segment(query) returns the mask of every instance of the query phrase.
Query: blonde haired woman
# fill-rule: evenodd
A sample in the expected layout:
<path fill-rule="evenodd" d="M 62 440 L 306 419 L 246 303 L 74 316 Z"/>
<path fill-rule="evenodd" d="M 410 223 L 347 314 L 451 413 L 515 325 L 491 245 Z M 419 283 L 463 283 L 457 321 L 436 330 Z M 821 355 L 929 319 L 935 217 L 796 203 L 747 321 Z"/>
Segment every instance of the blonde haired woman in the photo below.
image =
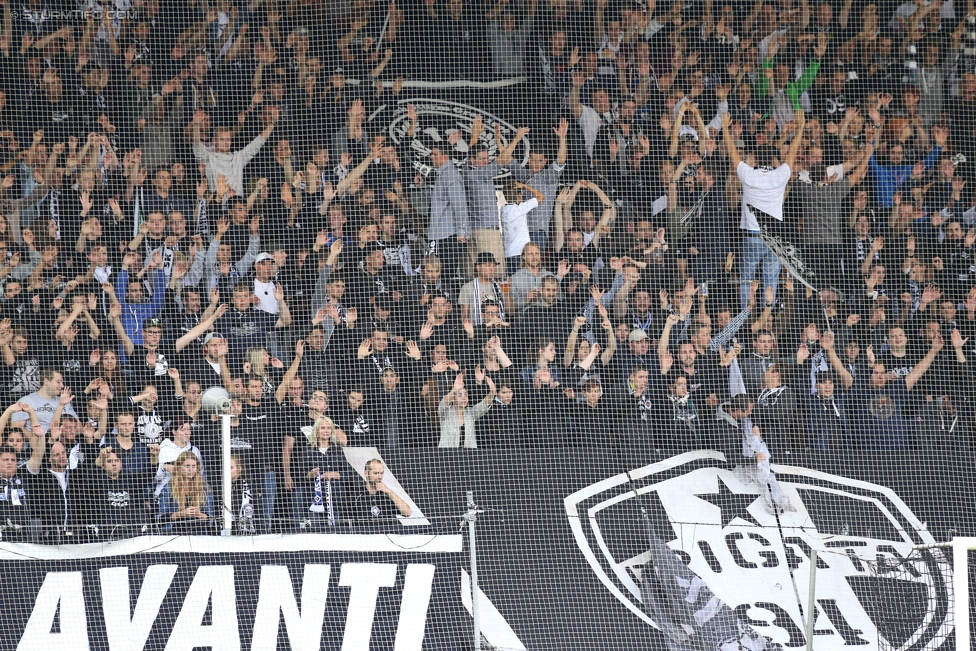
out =
<path fill-rule="evenodd" d="M 200 463 L 194 452 L 188 451 L 181 453 L 174 464 L 172 479 L 165 486 L 160 496 L 160 506 L 158 518 L 164 532 L 184 535 L 191 534 L 213 534 L 213 500 L 210 488 L 203 480 L 200 470 Z"/>
<path fill-rule="evenodd" d="M 283 363 L 277 358 L 272 358 L 266 349 L 262 347 L 251 347 L 246 350 L 243 367 L 244 374 L 249 377 L 257 377 L 262 379 L 264 383 L 263 393 L 264 397 L 274 397 L 276 389 L 280 386 L 283 379 Z"/>
<path fill-rule="evenodd" d="M 341 446 L 345 443 L 345 437 L 330 418 L 321 415 L 312 426 L 308 446 L 300 446 L 296 469 L 297 488 L 294 506 L 294 516 L 301 530 L 321 530 L 338 525 L 345 516 L 346 488 L 357 475 L 347 462 Z"/>
<path fill-rule="evenodd" d="M 488 394 L 483 400 L 473 407 L 469 407 L 469 400 L 467 392 L 464 386 L 464 374 L 457 374 L 452 390 L 441 400 L 438 411 L 440 420 L 440 438 L 439 447 L 458 447 L 473 448 L 477 447 L 475 427 L 475 422 L 486 414 L 491 406 L 496 395 L 496 386 L 490 377 L 486 376 L 484 380 L 489 388 Z"/>

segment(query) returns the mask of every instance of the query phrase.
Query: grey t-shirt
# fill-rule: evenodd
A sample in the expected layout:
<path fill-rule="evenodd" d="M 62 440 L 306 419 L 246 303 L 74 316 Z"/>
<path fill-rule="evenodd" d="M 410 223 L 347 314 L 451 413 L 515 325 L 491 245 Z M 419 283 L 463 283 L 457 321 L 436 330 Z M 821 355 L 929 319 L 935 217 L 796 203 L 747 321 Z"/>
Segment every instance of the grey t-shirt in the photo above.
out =
<path fill-rule="evenodd" d="M 850 181 L 846 178 L 837 182 L 825 185 L 797 182 L 794 187 L 803 208 L 803 231 L 802 240 L 804 247 L 821 247 L 838 248 L 843 245 L 846 227 L 842 206 L 851 189 Z"/>
<path fill-rule="evenodd" d="M 543 193 L 545 197 L 538 207 L 530 211 L 527 216 L 529 232 L 548 232 L 553 214 L 556 198 L 559 193 L 559 179 L 565 166 L 553 163 L 534 175 L 523 165 L 516 163 L 512 163 L 507 166 L 514 178 L 529 185 Z"/>
<path fill-rule="evenodd" d="M 49 431 L 53 415 L 59 404 L 59 398 L 48 399 L 36 392 L 23 397 L 19 401 L 30 405 L 34 410 L 39 422 L 42 426 L 45 432 Z M 28 414 L 23 412 L 19 412 L 11 416 L 11 422 L 19 422 L 28 420 Z M 63 411 L 63 415 L 69 415 L 77 418 L 77 415 L 70 402 Z"/>

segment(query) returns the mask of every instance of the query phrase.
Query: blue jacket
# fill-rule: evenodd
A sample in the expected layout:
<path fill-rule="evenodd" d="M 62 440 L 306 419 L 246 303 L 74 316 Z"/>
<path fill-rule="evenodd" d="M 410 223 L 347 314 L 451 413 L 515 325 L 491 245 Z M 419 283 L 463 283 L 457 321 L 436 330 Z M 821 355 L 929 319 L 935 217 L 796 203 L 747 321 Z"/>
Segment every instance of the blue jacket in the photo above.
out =
<path fill-rule="evenodd" d="M 882 166 L 877 161 L 873 154 L 869 162 L 869 167 L 874 181 L 876 198 L 882 207 L 891 209 L 893 203 L 893 196 L 910 177 L 913 165 L 898 165 Z M 935 145 L 923 162 L 926 170 L 931 169 L 943 149 Z"/>
<path fill-rule="evenodd" d="M 163 307 L 167 281 L 163 270 L 157 268 L 153 273 L 153 283 L 152 298 L 149 303 L 129 304 L 126 299 L 126 295 L 129 282 L 129 273 L 125 269 L 119 273 L 115 288 L 117 297 L 122 307 L 122 313 L 121 320 L 125 330 L 135 346 L 139 346 L 143 344 L 142 329 L 143 320 L 159 316 Z"/>

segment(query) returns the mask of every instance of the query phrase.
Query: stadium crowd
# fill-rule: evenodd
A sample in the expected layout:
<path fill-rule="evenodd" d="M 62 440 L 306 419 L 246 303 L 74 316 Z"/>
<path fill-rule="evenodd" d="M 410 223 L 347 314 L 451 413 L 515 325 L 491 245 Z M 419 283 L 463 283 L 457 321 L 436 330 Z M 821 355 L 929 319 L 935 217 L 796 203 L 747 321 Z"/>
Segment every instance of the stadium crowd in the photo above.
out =
<path fill-rule="evenodd" d="M 633 448 L 653 459 L 687 449 L 716 448 L 768 470 L 769 459 L 937 445 L 967 449 L 974 420 L 969 343 L 976 323 L 976 198 L 976 13 L 951 1 L 876 3 L 865 0 L 653 3 L 636 0 L 433 0 L 314 2 L 0 0 L 0 228 L 2 429 L 0 518 L 3 538 L 61 541 L 67 533 L 214 532 L 220 509 L 220 423 L 200 402 L 208 387 L 222 386 L 232 395 L 233 506 L 240 532 L 304 529 L 410 514 L 410 506 L 384 484 L 382 462 L 351 468 L 342 447 Z M 482 116 L 441 129 L 410 100 L 456 79 L 470 80 L 525 125 L 508 134 Z"/>

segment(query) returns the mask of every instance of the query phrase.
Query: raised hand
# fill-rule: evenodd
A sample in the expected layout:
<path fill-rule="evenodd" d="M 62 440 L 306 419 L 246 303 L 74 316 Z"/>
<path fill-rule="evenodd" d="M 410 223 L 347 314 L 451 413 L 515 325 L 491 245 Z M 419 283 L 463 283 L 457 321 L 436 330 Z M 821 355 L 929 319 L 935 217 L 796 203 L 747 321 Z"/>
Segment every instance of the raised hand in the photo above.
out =
<path fill-rule="evenodd" d="M 590 294 L 595 304 L 600 303 L 602 299 L 605 294 L 605 291 L 600 289 L 598 285 L 592 284 L 589 288 Z"/>
<path fill-rule="evenodd" d="M 951 333 L 951 344 L 955 349 L 961 348 L 966 345 L 970 338 L 963 338 L 961 333 L 958 329 L 954 328 Z"/>
<path fill-rule="evenodd" d="M 553 128 L 554 133 L 560 138 L 564 138 L 567 136 L 569 125 L 568 121 L 564 118 L 561 118 L 558 126 Z"/>
<path fill-rule="evenodd" d="M 360 345 L 358 349 L 357 355 L 358 359 L 364 359 L 372 354 L 372 344 L 371 339 L 365 339 Z"/>
<path fill-rule="evenodd" d="M 662 374 L 667 374 L 672 367 L 674 363 L 674 359 L 673 355 L 669 351 L 665 351 L 662 355 L 659 356 L 659 361 L 661 369 Z"/>
<path fill-rule="evenodd" d="M 421 353 L 418 345 L 416 341 L 412 340 L 408 340 L 406 343 L 407 352 L 407 356 L 415 360 L 419 361 L 421 358 Z"/>
<path fill-rule="evenodd" d="M 833 331 L 826 331 L 820 338 L 819 342 L 822 349 L 826 351 L 833 349 L 835 340 L 835 336 Z"/>
<path fill-rule="evenodd" d="M 814 48 L 814 52 L 817 58 L 822 59 L 826 53 L 828 42 L 826 33 L 822 32 L 818 36 L 817 44 Z"/>
<path fill-rule="evenodd" d="M 923 290 L 921 297 L 921 304 L 927 305 L 941 298 L 942 296 L 942 291 L 937 285 L 929 284 Z"/>
<path fill-rule="evenodd" d="M 805 361 L 810 357 L 810 352 L 809 348 L 806 343 L 802 343 L 799 347 L 797 351 L 796 358 L 797 364 L 801 364 Z"/>

